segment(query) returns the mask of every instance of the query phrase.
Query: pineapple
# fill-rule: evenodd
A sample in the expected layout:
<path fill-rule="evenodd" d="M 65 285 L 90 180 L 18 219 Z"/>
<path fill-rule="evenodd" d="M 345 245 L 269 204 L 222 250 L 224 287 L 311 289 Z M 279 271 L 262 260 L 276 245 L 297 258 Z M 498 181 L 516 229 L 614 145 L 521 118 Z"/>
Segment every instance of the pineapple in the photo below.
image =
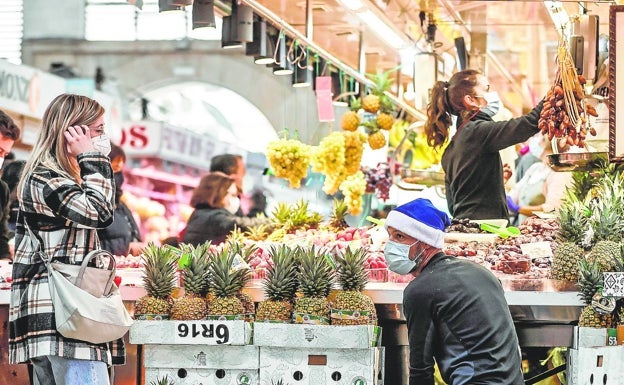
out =
<path fill-rule="evenodd" d="M 344 201 L 345 200 L 334 199 L 334 203 L 333 208 L 328 226 L 330 230 L 337 232 L 349 227 L 345 219 L 349 208 Z"/>
<path fill-rule="evenodd" d="M 268 225 L 264 224 L 260 224 L 262 225 L 253 226 L 248 228 L 248 229 L 244 234 L 246 238 L 255 241 L 262 241 L 266 240 L 269 235 L 269 229 Z"/>
<path fill-rule="evenodd" d="M 279 322 L 288 323 L 291 321 L 292 311 L 292 303 L 296 293 L 298 284 L 297 279 L 297 274 L 298 266 L 295 251 L 285 244 L 271 247 L 270 252 L 272 260 L 272 264 L 268 269 L 266 277 L 263 282 L 263 287 L 266 299 L 260 302 L 257 309 L 256 316 L 257 321 Z"/>
<path fill-rule="evenodd" d="M 144 274 L 143 281 L 146 295 L 138 299 L 135 304 L 135 308 L 134 312 L 135 316 L 148 315 L 169 315 L 171 305 L 169 300 L 175 285 L 175 281 L 177 266 L 177 260 L 175 257 L 174 249 L 169 246 L 157 246 L 150 242 L 144 250 L 142 255 Z"/>
<path fill-rule="evenodd" d="M 603 328 L 610 328 L 613 322 L 613 316 L 610 314 L 601 314 L 597 312 L 592 305 L 592 301 L 595 294 L 602 290 L 603 278 L 602 274 L 595 263 L 591 263 L 583 259 L 579 264 L 579 295 L 585 304 L 580 316 L 578 325 L 582 327 Z"/>
<path fill-rule="evenodd" d="M 391 114 L 383 112 L 380 112 L 377 116 L 376 122 L 379 128 L 387 131 L 391 130 L 394 120 L 393 116 Z"/>
<path fill-rule="evenodd" d="M 368 256 L 366 250 L 360 248 L 353 250 L 348 246 L 343 255 L 336 255 L 338 278 L 339 284 L 342 290 L 337 292 L 331 304 L 332 310 L 332 324 L 337 325 L 353 325 L 374 324 L 376 321 L 376 313 L 374 305 L 370 297 L 361 293 L 368 281 L 368 275 L 364 267 L 364 263 Z M 349 312 L 345 317 L 344 312 Z"/>
<path fill-rule="evenodd" d="M 362 100 L 362 108 L 366 111 L 370 113 L 377 113 L 381 106 L 380 96 L 374 94 L 370 94 L 365 96 Z"/>
<path fill-rule="evenodd" d="M 383 148 L 386 144 L 386 139 L 384 135 L 381 131 L 377 131 L 370 133 L 367 140 L 370 147 L 374 150 Z"/>
<path fill-rule="evenodd" d="M 245 292 L 243 290 L 253 276 L 251 274 L 237 275 L 238 282 L 237 283 L 240 289 L 236 294 L 236 297 L 240 300 L 244 310 L 244 321 L 253 322 L 255 317 L 255 303 L 252 296 Z M 230 252 L 240 256 L 247 265 L 258 249 L 256 246 L 246 246 L 242 243 L 229 243 Z"/>
<path fill-rule="evenodd" d="M 559 229 L 556 236 L 557 242 L 553 255 L 553 260 L 551 270 L 551 278 L 565 281 L 574 282 L 578 282 L 578 264 L 584 257 L 585 251 L 581 246 L 587 226 L 587 218 L 585 214 L 586 210 L 584 206 L 578 201 L 571 200 L 570 202 L 566 202 L 558 209 L 558 217 Z"/>
<path fill-rule="evenodd" d="M 343 116 L 341 122 L 342 129 L 346 131 L 356 131 L 358 128 L 360 124 L 360 119 L 356 111 L 347 111 Z"/>
<path fill-rule="evenodd" d="M 227 245 L 219 251 L 214 251 L 210 257 L 209 272 L 209 285 L 211 292 L 209 299 L 207 315 L 209 319 L 243 319 L 245 312 L 244 306 L 236 295 L 242 290 L 241 283 L 245 281 L 243 276 L 251 274 L 249 268 L 241 264 L 235 266 L 235 262 L 240 256 L 231 250 Z"/>
<path fill-rule="evenodd" d="M 621 250 L 622 232 L 624 228 L 624 223 L 622 219 L 622 198 L 618 196 L 610 195 L 610 191 L 601 191 L 599 200 L 592 201 L 592 213 L 589 219 L 589 224 L 593 232 L 593 238 L 594 244 L 587 256 L 588 261 L 597 263 L 597 268 L 602 272 L 608 272 L 615 271 L 621 261 L 622 254 Z"/>
<path fill-rule="evenodd" d="M 205 301 L 203 297 L 207 293 L 208 279 L 208 268 L 209 262 L 206 254 L 211 243 L 207 242 L 196 247 L 189 244 L 185 244 L 181 245 L 181 253 L 188 257 L 189 264 L 182 270 L 183 284 L 185 292 L 183 297 L 174 300 L 171 310 L 171 319 L 176 320 L 200 320 L 205 318 L 207 310 Z"/>
<path fill-rule="evenodd" d="M 157 377 L 155 381 L 151 381 L 150 384 L 151 385 L 175 385 L 175 382 L 171 379 L 169 379 L 168 375 L 164 375 L 166 376 L 162 377 L 163 378 Z"/>
<path fill-rule="evenodd" d="M 308 249 L 299 249 L 300 260 L 299 275 L 299 287 L 302 297 L 297 299 L 294 307 L 295 323 L 308 323 L 305 316 L 311 316 L 318 319 L 320 324 L 329 324 L 331 309 L 329 302 L 327 298 L 334 282 L 334 271 L 332 267 L 326 259 L 323 250 L 318 250 L 313 246 Z M 316 323 L 313 318 L 311 323 Z"/>

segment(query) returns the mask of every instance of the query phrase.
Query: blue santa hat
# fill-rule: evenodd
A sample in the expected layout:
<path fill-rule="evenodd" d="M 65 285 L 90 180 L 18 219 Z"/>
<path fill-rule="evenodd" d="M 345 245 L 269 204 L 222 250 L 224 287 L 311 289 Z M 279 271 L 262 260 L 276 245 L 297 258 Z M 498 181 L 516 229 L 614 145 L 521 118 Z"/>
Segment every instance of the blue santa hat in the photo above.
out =
<path fill-rule="evenodd" d="M 385 221 L 385 228 L 392 227 L 418 240 L 440 249 L 444 247 L 444 240 L 445 228 L 451 224 L 449 217 L 445 212 L 441 211 L 434 207 L 429 199 L 419 198 L 397 207 L 389 213 Z"/>

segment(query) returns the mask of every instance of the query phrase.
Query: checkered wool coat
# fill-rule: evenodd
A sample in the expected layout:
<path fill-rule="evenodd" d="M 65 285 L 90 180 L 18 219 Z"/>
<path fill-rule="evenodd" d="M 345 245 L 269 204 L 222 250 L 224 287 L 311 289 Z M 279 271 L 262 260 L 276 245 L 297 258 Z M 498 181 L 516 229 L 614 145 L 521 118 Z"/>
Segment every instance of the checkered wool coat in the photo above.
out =
<path fill-rule="evenodd" d="M 17 224 L 9 316 L 10 325 L 9 344 L 9 362 L 14 363 L 24 363 L 34 357 L 52 355 L 75 359 L 102 361 L 108 364 L 123 364 L 125 360 L 125 350 L 122 340 L 101 344 L 96 344 L 65 338 L 57 332 L 45 265 L 35 252 L 40 244 L 48 256 L 66 263 L 80 264 L 86 254 L 100 245 L 96 230 L 110 225 L 113 221 L 114 203 L 114 184 L 111 166 L 108 158 L 98 152 L 81 153 L 77 158 L 83 183 L 79 185 L 72 179 L 55 174 L 49 170 L 39 169 L 31 174 L 22 176 L 26 179 L 19 198 L 20 208 Z M 38 241 L 33 242 L 27 226 Z"/>

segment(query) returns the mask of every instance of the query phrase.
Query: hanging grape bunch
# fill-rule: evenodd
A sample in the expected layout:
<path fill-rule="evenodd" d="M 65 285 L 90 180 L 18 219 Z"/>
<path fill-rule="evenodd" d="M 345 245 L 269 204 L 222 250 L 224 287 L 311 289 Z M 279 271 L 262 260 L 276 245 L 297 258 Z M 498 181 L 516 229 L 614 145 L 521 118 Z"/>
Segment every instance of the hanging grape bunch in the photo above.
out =
<path fill-rule="evenodd" d="M 267 158 L 275 176 L 282 178 L 287 179 L 291 188 L 299 188 L 301 185 L 301 180 L 307 176 L 309 166 L 311 157 L 311 146 L 305 144 L 296 139 L 290 139 L 285 137 L 270 142 L 267 147 Z"/>
<path fill-rule="evenodd" d="M 547 93 L 539 119 L 538 126 L 542 134 L 547 135 L 550 141 L 554 138 L 566 138 L 568 144 L 584 148 L 587 134 L 596 135 L 596 129 L 590 125 L 587 115 L 598 116 L 594 107 L 584 102 L 584 94 L 583 87 L 587 81 L 582 75 L 578 75 L 566 42 L 563 38 L 558 46 L 557 59 L 558 65 L 555 82 Z"/>
<path fill-rule="evenodd" d="M 379 163 L 376 168 L 367 167 L 363 168 L 366 181 L 366 193 L 375 193 L 377 198 L 383 201 L 389 200 L 389 193 L 392 182 L 391 168 L 388 163 Z"/>

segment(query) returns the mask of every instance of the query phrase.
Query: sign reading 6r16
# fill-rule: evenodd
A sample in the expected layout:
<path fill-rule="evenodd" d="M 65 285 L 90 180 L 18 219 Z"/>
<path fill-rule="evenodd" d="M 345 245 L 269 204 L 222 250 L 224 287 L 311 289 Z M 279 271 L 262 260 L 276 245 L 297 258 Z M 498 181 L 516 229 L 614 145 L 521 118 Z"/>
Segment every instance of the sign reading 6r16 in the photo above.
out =
<path fill-rule="evenodd" d="M 177 325 L 177 329 L 176 342 L 185 342 L 194 344 L 201 343 L 211 345 L 227 344 L 229 341 L 229 330 L 226 325 L 219 323 L 211 323 L 203 321 L 196 322 L 182 322 Z"/>

